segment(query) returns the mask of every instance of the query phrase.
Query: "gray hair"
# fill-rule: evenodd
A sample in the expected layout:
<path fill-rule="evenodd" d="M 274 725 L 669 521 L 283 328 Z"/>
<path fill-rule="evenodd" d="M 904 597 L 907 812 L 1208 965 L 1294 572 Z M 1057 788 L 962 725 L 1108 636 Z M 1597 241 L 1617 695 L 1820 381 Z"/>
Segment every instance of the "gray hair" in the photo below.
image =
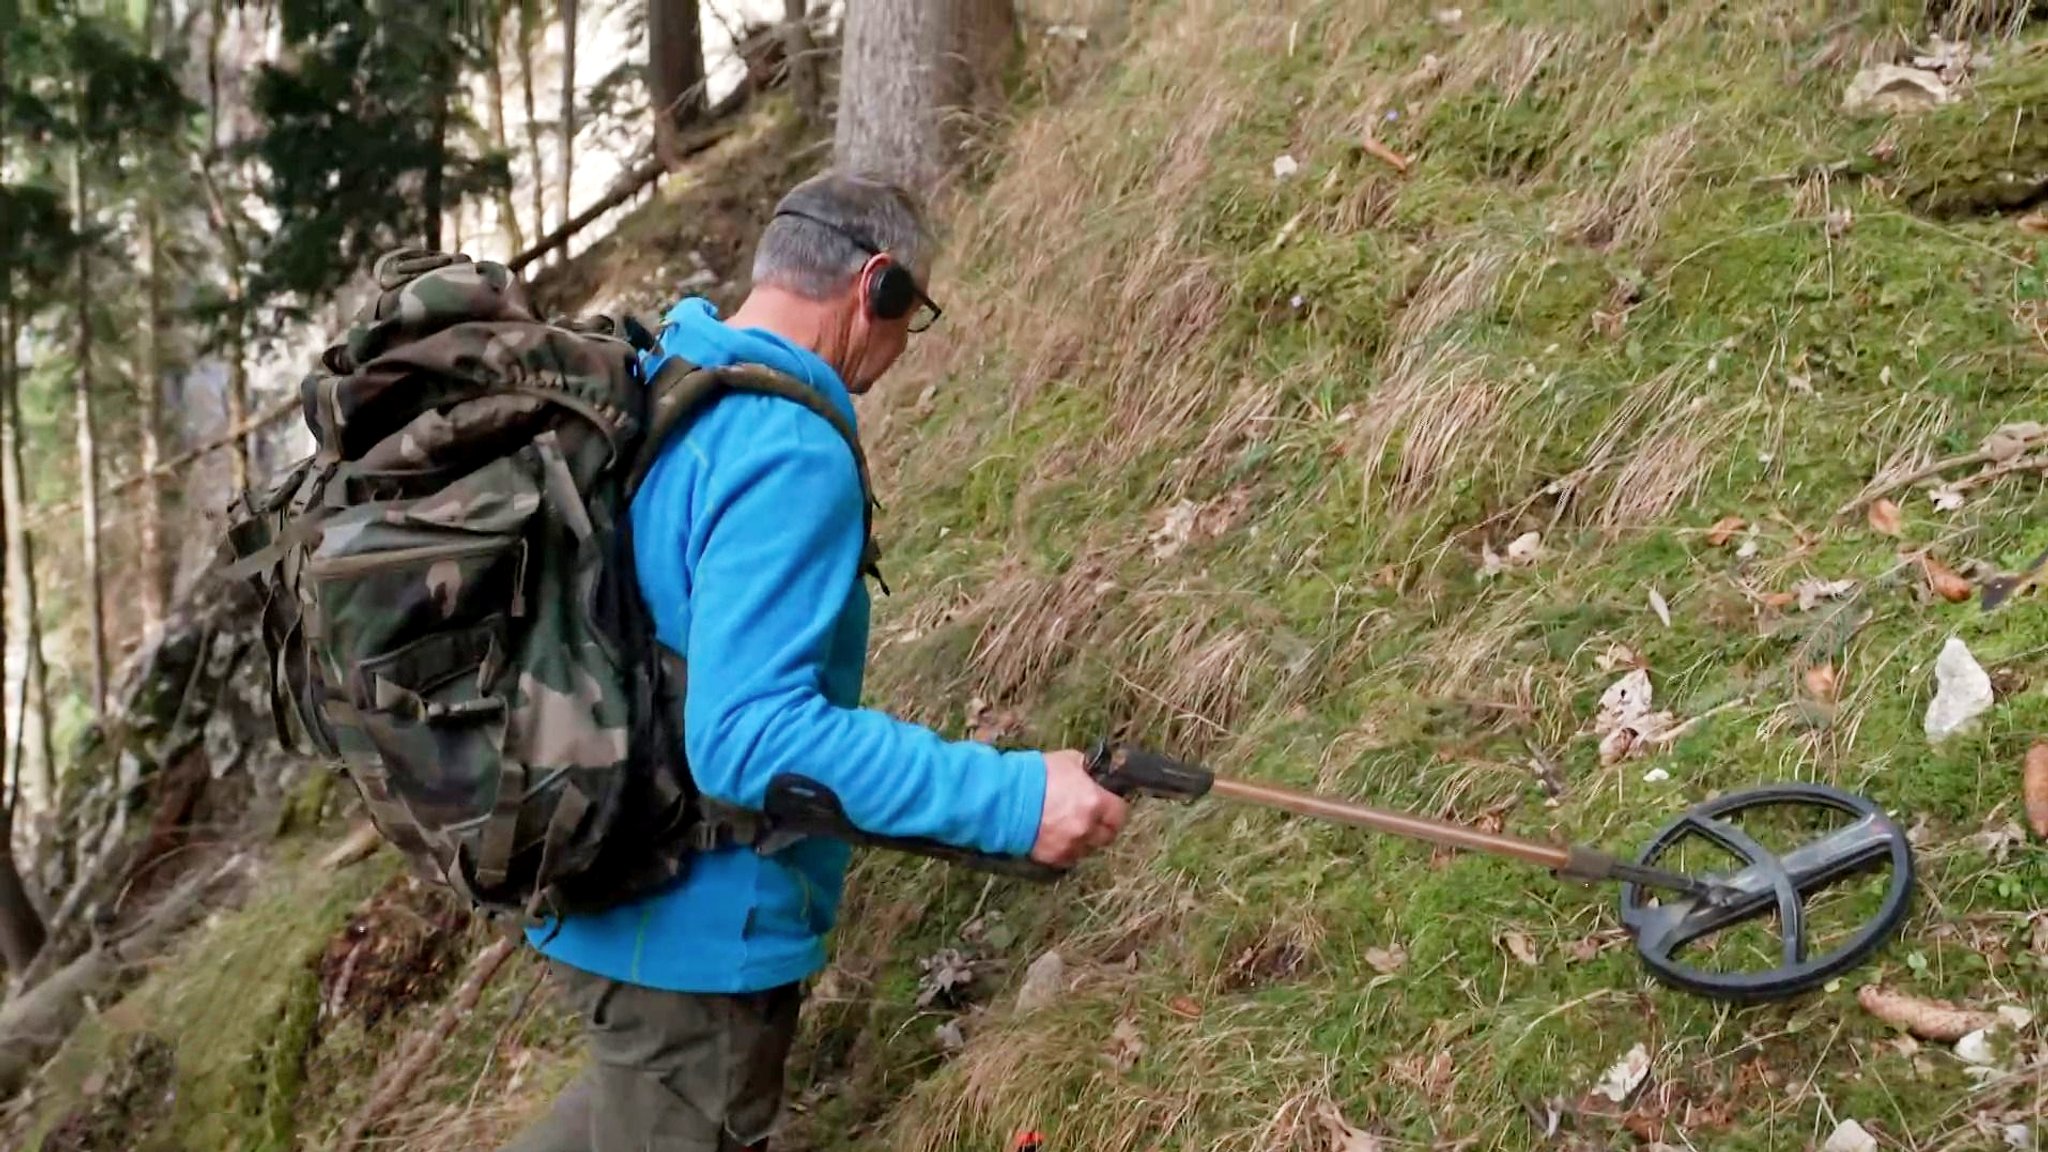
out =
<path fill-rule="evenodd" d="M 811 299 L 823 299 L 841 290 L 871 254 L 851 237 L 858 237 L 912 270 L 923 268 L 932 244 L 921 205 L 911 192 L 899 185 L 871 175 L 834 171 L 809 178 L 789 191 L 776 205 L 777 215 L 760 234 L 751 274 L 756 283 L 775 285 Z"/>

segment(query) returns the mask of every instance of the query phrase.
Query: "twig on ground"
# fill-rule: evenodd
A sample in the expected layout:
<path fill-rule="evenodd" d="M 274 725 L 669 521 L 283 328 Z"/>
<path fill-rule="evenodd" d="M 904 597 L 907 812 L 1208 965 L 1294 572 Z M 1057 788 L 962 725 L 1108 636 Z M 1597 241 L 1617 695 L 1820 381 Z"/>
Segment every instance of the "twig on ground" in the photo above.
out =
<path fill-rule="evenodd" d="M 1955 468 L 1965 467 L 1994 462 L 1995 457 L 1990 451 L 1980 450 L 1942 459 L 1890 481 L 1873 480 L 1860 495 L 1837 510 L 1837 516 L 1847 516 L 1860 511 L 1874 501 Z"/>
<path fill-rule="evenodd" d="M 475 958 L 465 982 L 443 1008 L 430 1028 L 416 1035 L 407 1045 L 401 1058 L 392 1064 L 374 1082 L 368 1103 L 350 1120 L 332 1147 L 337 1152 L 345 1152 L 356 1147 L 385 1113 L 402 1100 L 455 1029 L 473 1011 L 485 987 L 520 945 L 513 937 L 502 937 Z"/>

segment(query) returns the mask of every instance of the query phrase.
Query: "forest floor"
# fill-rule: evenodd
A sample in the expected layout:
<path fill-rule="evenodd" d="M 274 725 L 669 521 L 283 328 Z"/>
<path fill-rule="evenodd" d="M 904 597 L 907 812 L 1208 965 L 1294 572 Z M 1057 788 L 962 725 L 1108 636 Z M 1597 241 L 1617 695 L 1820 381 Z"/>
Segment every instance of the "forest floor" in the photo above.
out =
<path fill-rule="evenodd" d="M 1842 98 L 1861 68 L 1939 53 L 1920 5 L 1757 0 L 1642 3 L 1154 0 L 1015 118 L 951 236 L 933 291 L 948 314 L 861 413 L 879 483 L 892 597 L 878 601 L 872 700 L 948 732 L 1038 746 L 1085 745 L 1109 729 L 1238 774 L 1558 840 L 1633 847 L 1684 806 L 1745 784 L 1816 780 L 1869 796 L 1913 829 L 1922 886 L 1899 938 L 1868 965 L 1792 1002 L 1732 1008 L 1651 982 L 1617 926 L 1613 898 L 1501 861 L 1220 805 L 1141 804 L 1120 844 L 1054 890 L 995 881 L 916 859 L 864 854 L 795 1059 L 789 1148 L 998 1152 L 1028 1126 L 1053 1149 L 1784 1148 L 1999 1149 L 2048 1146 L 2048 846 L 2024 828 L 2019 766 L 2048 728 L 2048 622 L 2035 595 L 1987 611 L 1961 587 L 2022 568 L 2048 545 L 2036 437 L 2048 375 L 2048 239 L 2037 211 L 2048 176 L 2048 28 L 2038 23 L 1933 62 L 1952 98 L 1936 107 L 1849 113 Z M 278 843 L 262 887 L 75 1036 L 42 1084 L 40 1148 L 241 1148 L 322 1148 L 404 1037 L 432 1017 L 484 935 L 454 943 L 384 854 L 349 870 L 317 865 L 342 823 Z M 524 952 L 492 983 L 377 1141 L 410 1152 L 492 1146 L 576 1071 L 575 1034 Z M 658 312 L 701 252 L 721 283 L 785 177 L 805 169 L 770 107 L 736 185 L 680 180 L 557 282 L 557 307 L 603 298 Z M 1986 1052 L 1908 1035 L 1858 1002 L 1866 984 L 2006 1015 Z M 1937 744 L 1922 727 L 1951 638 L 1987 669 L 1996 699 L 1970 728 Z M 1636 672 L 1655 690 L 1632 747 L 1601 719 L 1603 695 Z M 1057 950 L 1063 974 L 1033 1011 L 1015 1006 L 1028 965 Z M 1983 458 L 1908 485 L 1910 471 L 1971 453 Z M 749 216 L 702 231 L 715 204 Z"/>

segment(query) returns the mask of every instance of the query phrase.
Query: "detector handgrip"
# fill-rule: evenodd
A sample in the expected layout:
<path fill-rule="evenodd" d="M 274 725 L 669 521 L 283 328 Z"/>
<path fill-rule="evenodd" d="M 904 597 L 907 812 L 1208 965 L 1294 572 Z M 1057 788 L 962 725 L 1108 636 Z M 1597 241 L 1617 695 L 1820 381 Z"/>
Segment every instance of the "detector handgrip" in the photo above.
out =
<path fill-rule="evenodd" d="M 1215 779 L 1209 770 L 1145 750 L 1103 742 L 1091 750 L 1089 771 L 1101 788 L 1125 798 L 1142 795 L 1190 803 L 1206 795 Z"/>

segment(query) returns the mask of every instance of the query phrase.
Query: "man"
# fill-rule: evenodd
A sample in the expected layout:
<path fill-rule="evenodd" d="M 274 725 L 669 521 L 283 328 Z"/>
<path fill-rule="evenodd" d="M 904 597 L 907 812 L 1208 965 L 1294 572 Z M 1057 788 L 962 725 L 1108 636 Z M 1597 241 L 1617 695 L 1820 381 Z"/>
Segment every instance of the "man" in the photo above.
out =
<path fill-rule="evenodd" d="M 1115 839 L 1127 814 L 1122 800 L 1093 783 L 1081 752 L 1004 751 L 939 735 L 859 706 L 869 628 L 869 596 L 858 574 L 864 541 L 862 488 L 849 447 L 823 416 L 787 398 L 728 393 L 662 449 L 631 509 L 637 569 L 661 641 L 687 658 L 686 751 L 701 790 L 726 802 L 758 810 L 773 774 L 796 771 L 833 789 L 853 823 L 882 835 L 919 837 L 1066 866 Z M 806 980 L 823 967 L 850 851 L 844 843 L 812 838 L 769 857 L 743 846 L 698 856 L 680 886 L 601 915 L 569 919 L 552 938 L 534 935 L 587 1026 L 594 1059 L 582 1078 L 506 1152 L 738 1152 L 763 1149 L 781 1107 L 783 1070 Z M 789 191 L 758 243 L 750 295 L 728 320 L 703 299 L 683 299 L 665 317 L 660 354 L 707 366 L 764 364 L 816 389 L 853 422 L 852 395 L 868 391 L 939 312 L 922 287 L 931 263 L 920 209 L 900 188 L 854 175 L 827 173 Z"/>

